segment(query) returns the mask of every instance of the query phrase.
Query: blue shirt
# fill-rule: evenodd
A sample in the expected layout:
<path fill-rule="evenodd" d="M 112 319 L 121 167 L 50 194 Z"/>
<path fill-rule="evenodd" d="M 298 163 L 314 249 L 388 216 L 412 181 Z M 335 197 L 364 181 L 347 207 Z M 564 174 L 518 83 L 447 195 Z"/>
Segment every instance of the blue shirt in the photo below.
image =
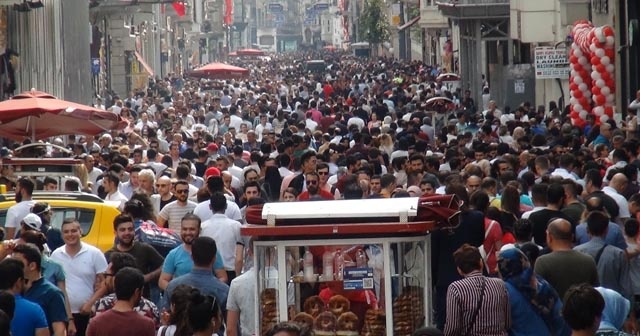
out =
<path fill-rule="evenodd" d="M 511 328 L 508 332 L 510 336 L 547 335 L 552 335 L 567 336 L 571 334 L 571 331 L 565 323 L 561 315 L 562 301 L 558 298 L 551 314 L 554 318 L 550 323 L 555 332 L 551 333 L 543 318 L 535 311 L 531 303 L 511 284 L 505 281 L 505 285 L 508 293 L 511 310 Z"/>
<path fill-rule="evenodd" d="M 166 257 L 161 271 L 164 273 L 172 274 L 174 279 L 190 272 L 193 267 L 193 261 L 189 252 L 187 252 L 184 248 L 182 244 L 169 252 Z M 217 269 L 224 269 L 223 260 L 218 251 L 216 253 L 216 259 L 213 267 L 213 271 Z"/>
<path fill-rule="evenodd" d="M 213 275 L 213 273 L 206 270 L 198 269 L 192 269 L 191 272 L 180 277 L 172 279 L 166 288 L 162 306 L 168 311 L 170 308 L 170 300 L 173 290 L 178 286 L 183 284 L 191 286 L 200 290 L 203 295 L 210 295 L 215 297 L 219 306 L 224 312 L 226 309 L 226 303 L 229 291 L 229 286 L 222 282 Z"/>
<path fill-rule="evenodd" d="M 605 144 L 610 150 L 611 148 L 611 146 L 609 140 L 606 138 L 601 134 L 600 134 L 593 140 L 592 144 L 594 147 L 599 144 Z"/>
<path fill-rule="evenodd" d="M 43 277 L 56 286 L 59 281 L 66 281 L 66 275 L 64 271 L 62 266 L 58 263 L 43 255 L 42 260 L 41 270 Z"/>
<path fill-rule="evenodd" d="M 35 335 L 37 329 L 48 328 L 47 320 L 44 311 L 38 304 L 31 302 L 20 295 L 15 295 L 15 312 L 11 324 L 11 336 L 31 336 Z M 64 312 L 64 307 L 62 309 Z"/>
<path fill-rule="evenodd" d="M 625 250 L 627 249 L 627 244 L 625 240 L 621 229 L 617 223 L 609 222 L 607 234 L 605 238 L 605 243 L 619 248 Z M 576 239 L 577 245 L 585 244 L 591 240 L 591 236 L 587 232 L 587 223 L 582 223 L 577 226 L 575 230 L 576 234 Z"/>
<path fill-rule="evenodd" d="M 41 278 L 33 283 L 29 290 L 25 293 L 24 297 L 30 301 L 38 304 L 44 312 L 49 326 L 51 327 L 54 322 L 66 322 L 67 318 L 64 295 L 60 289 L 45 279 Z"/>

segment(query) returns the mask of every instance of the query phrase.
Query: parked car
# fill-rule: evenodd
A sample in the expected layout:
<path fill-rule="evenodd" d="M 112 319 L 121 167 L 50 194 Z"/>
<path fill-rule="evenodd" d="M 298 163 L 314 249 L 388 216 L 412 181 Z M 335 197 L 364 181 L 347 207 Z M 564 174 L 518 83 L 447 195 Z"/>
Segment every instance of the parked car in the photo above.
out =
<path fill-rule="evenodd" d="M 115 237 L 113 227 L 113 220 L 120 212 L 116 205 L 107 203 L 103 200 L 93 194 L 76 192 L 49 192 L 35 191 L 32 198 L 38 202 L 47 202 L 53 210 L 53 214 L 50 225 L 55 228 L 60 229 L 64 219 L 72 217 L 78 219 L 82 229 L 82 241 L 97 247 L 104 252 L 113 246 Z M 0 195 L 0 227 L 4 227 L 6 221 L 6 217 L 9 207 L 15 204 L 14 193 Z"/>

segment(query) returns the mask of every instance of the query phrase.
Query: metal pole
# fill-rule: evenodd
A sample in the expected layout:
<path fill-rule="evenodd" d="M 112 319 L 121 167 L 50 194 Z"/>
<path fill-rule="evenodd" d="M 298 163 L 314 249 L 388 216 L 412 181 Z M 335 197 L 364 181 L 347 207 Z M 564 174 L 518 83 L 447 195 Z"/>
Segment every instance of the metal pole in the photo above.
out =
<path fill-rule="evenodd" d="M 407 53 L 406 32 L 406 28 L 405 30 L 399 31 L 399 43 L 398 47 L 399 51 L 399 57 L 402 61 L 407 59 Z M 404 16 L 404 4 L 401 0 L 399 3 L 400 12 L 399 13 L 399 27 L 403 25 L 405 23 Z"/>

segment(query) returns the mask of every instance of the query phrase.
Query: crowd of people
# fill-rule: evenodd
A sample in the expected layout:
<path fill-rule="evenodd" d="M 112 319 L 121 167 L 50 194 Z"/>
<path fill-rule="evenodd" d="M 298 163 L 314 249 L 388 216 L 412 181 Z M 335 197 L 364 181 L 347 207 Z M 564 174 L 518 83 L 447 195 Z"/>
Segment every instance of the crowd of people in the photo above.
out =
<path fill-rule="evenodd" d="M 0 327 L 10 320 L 11 335 L 212 335 L 256 335 L 255 287 L 251 240 L 240 235 L 247 205 L 271 202 L 410 197 L 454 193 L 461 201 L 461 224 L 454 230 L 433 232 L 431 246 L 435 325 L 446 335 L 570 335 L 612 335 L 621 331 L 636 332 L 635 321 L 640 295 L 640 264 L 638 242 L 640 204 L 638 118 L 640 95 L 630 104 L 625 121 L 600 123 L 590 117 L 584 129 L 572 126 L 568 111 L 554 102 L 536 107 L 529 102 L 500 109 L 487 88 L 477 103 L 468 92 L 435 81 L 441 69 L 418 62 L 401 62 L 390 59 L 363 60 L 333 53 L 277 55 L 269 59 L 236 61 L 252 70 L 249 79 L 193 80 L 178 75 L 150 81 L 148 88 L 124 96 L 110 95 L 97 104 L 128 119 L 129 127 L 95 136 L 72 136 L 52 140 L 69 148 L 82 163 L 61 187 L 56 179 L 22 179 L 10 166 L 2 165 L 2 182 L 15 192 L 17 204 L 7 211 L 5 230 L 6 239 L 0 264 L 0 288 L 15 297 L 15 308 L 0 313 Z M 113 248 L 106 253 L 80 240 L 83 232 L 77 219 L 65 219 L 60 229 L 50 227 L 51 207 L 32 200 L 33 190 L 87 191 L 118 205 L 123 212 L 112 223 L 117 237 Z M 134 238 L 140 223 L 154 223 L 178 232 L 183 243 L 166 254 Z M 19 154 L 9 142 L 1 155 L 65 157 L 65 152 L 43 146 Z M 324 58 L 328 68 L 321 72 L 306 71 L 303 60 Z M 296 325 L 280 325 L 272 334 L 305 334 Z M 433 97 L 449 98 L 453 103 L 445 108 L 426 104 Z M 424 336 L 437 330 L 422 329 Z"/>

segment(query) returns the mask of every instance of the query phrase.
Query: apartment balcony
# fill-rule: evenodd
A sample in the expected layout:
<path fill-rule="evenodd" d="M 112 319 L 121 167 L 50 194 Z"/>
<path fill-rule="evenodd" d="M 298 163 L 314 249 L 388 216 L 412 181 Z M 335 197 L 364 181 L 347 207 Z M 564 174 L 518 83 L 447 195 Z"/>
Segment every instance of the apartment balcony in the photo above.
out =
<path fill-rule="evenodd" d="M 460 20 L 477 19 L 486 19 L 509 18 L 510 14 L 510 4 L 509 0 L 451 0 L 447 1 L 441 1 L 435 2 L 443 16 Z"/>
<path fill-rule="evenodd" d="M 418 23 L 421 28 L 430 29 L 444 29 L 448 28 L 448 19 L 440 11 L 437 6 L 427 6 L 420 9 L 420 19 Z"/>

